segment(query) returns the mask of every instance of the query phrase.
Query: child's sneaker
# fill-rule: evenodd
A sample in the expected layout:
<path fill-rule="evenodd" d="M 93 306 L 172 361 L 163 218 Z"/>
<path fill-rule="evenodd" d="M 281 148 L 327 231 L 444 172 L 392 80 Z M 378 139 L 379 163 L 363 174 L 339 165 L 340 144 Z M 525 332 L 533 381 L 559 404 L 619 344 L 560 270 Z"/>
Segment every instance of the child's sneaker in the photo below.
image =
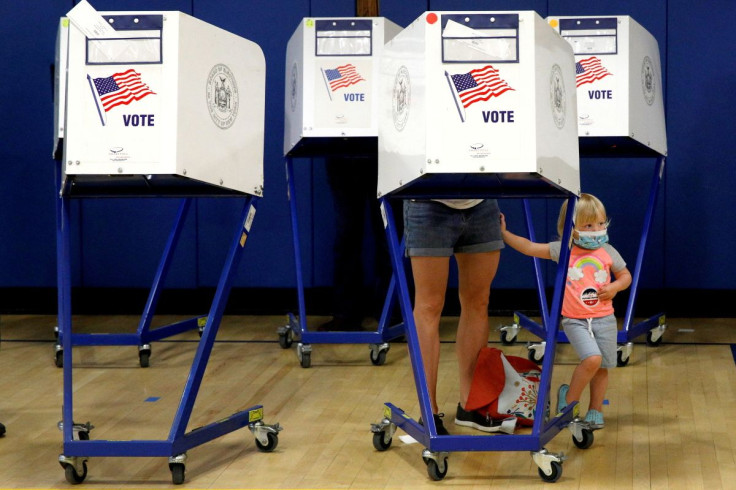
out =
<path fill-rule="evenodd" d="M 563 383 L 558 390 L 557 413 L 558 414 L 562 413 L 565 408 L 566 408 L 567 404 L 566 400 L 566 396 L 569 390 L 569 385 Z"/>
<path fill-rule="evenodd" d="M 484 432 L 502 432 L 510 434 L 513 433 L 516 425 L 516 417 L 511 417 L 501 420 L 495 420 L 488 414 L 484 415 L 477 411 L 467 411 L 458 403 L 455 421 L 456 425 L 471 427 Z"/>
<path fill-rule="evenodd" d="M 590 428 L 594 430 L 596 429 L 600 429 L 604 428 L 604 420 L 602 412 L 598 411 L 594 409 L 589 409 L 589 410 L 585 417 L 584 421 L 588 424 Z"/>
<path fill-rule="evenodd" d="M 439 414 L 433 414 L 433 417 L 435 424 L 437 435 L 450 435 L 446 428 L 444 426 L 442 419 L 445 415 L 443 412 Z M 421 416 L 418 422 L 420 425 L 424 425 Z"/>

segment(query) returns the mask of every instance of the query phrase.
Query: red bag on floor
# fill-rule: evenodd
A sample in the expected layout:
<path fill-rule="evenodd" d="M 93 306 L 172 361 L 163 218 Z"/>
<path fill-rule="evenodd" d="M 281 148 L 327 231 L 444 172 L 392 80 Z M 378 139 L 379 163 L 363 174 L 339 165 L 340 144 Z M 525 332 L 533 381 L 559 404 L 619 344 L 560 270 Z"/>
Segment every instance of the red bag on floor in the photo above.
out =
<path fill-rule="evenodd" d="M 493 419 L 503 419 L 512 416 L 516 417 L 518 425 L 531 426 L 534 421 L 541 370 L 537 364 L 525 358 L 514 356 L 505 356 L 500 349 L 486 347 L 480 351 L 475 369 L 469 397 L 465 409 L 478 411 L 484 414 L 488 413 Z"/>

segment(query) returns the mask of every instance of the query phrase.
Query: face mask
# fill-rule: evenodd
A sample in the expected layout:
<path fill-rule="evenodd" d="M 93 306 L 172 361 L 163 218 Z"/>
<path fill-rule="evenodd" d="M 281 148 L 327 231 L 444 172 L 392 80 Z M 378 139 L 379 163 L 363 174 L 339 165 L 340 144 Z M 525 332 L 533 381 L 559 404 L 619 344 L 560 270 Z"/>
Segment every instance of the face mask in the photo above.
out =
<path fill-rule="evenodd" d="M 573 241 L 576 245 L 582 248 L 593 250 L 600 248 L 603 244 L 608 243 L 608 237 L 607 230 L 603 230 L 599 231 L 586 232 L 580 231 L 578 233 L 579 237 Z"/>

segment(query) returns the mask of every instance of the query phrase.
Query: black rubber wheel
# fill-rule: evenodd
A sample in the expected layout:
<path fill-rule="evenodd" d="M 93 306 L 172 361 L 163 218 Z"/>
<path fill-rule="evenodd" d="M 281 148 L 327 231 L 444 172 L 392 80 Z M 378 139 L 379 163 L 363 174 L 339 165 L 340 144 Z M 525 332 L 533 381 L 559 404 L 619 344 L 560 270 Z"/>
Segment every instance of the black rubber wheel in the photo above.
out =
<path fill-rule="evenodd" d="M 85 461 L 83 464 L 83 474 L 79 475 L 72 464 L 67 464 L 64 469 L 67 482 L 74 485 L 82 483 L 85 479 L 87 475 L 87 466 Z"/>
<path fill-rule="evenodd" d="M 275 450 L 278 445 L 278 434 L 269 432 L 267 435 L 268 443 L 265 445 L 261 443 L 259 439 L 255 438 L 256 445 L 259 450 L 263 452 L 271 452 Z"/>
<path fill-rule="evenodd" d="M 528 349 L 528 359 L 538 365 L 542 365 L 544 359 L 544 355 L 543 355 L 539 358 L 536 357 L 536 350 L 532 349 Z"/>
<path fill-rule="evenodd" d="M 662 341 L 663 336 L 661 335 L 656 339 L 658 340 L 653 340 L 653 336 L 652 331 L 648 331 L 650 332 L 647 332 L 646 342 L 648 346 L 652 347 L 656 347 L 660 345 Z"/>
<path fill-rule="evenodd" d="M 280 345 L 282 349 L 287 349 L 292 346 L 293 338 L 292 330 L 288 329 L 285 333 L 281 334 L 280 332 L 279 337 L 279 345 Z"/>
<path fill-rule="evenodd" d="M 444 471 L 440 471 L 439 467 L 437 463 L 434 459 L 427 459 L 427 471 L 430 478 L 434 481 L 438 481 L 442 480 L 446 476 L 448 468 L 447 460 L 445 458 L 444 465 Z"/>
<path fill-rule="evenodd" d="M 185 479 L 185 465 L 181 463 L 172 463 L 169 465 L 172 475 L 172 483 L 176 485 L 180 485 L 184 483 Z"/>
<path fill-rule="evenodd" d="M 6 432 L 6 430 L 5 426 L 1 423 L 0 424 L 0 437 L 4 436 Z"/>
<path fill-rule="evenodd" d="M 573 436 L 572 439 L 575 446 L 581 449 L 587 449 L 593 445 L 594 439 L 594 434 L 592 430 L 588 429 L 582 429 L 582 438 L 583 439 L 579 440 Z"/>
<path fill-rule="evenodd" d="M 385 431 L 381 431 L 373 434 L 373 445 L 376 450 L 380 451 L 384 451 L 390 448 L 392 442 L 392 438 L 389 438 L 387 442 L 385 439 Z"/>
<path fill-rule="evenodd" d="M 387 350 L 385 349 L 378 351 L 377 356 L 371 348 L 370 359 L 373 365 L 379 366 L 385 364 L 387 355 Z"/>
<path fill-rule="evenodd" d="M 63 367 L 63 350 L 57 350 L 55 354 L 55 363 L 56 367 L 61 368 Z"/>
<path fill-rule="evenodd" d="M 309 368 L 311 365 L 311 352 L 302 352 L 301 357 L 301 367 L 305 368 Z"/>
<path fill-rule="evenodd" d="M 516 340 L 516 336 L 512 337 L 514 338 L 508 338 L 510 337 L 507 331 L 501 331 L 500 336 L 500 340 L 502 344 L 502 345 L 509 346 L 514 345 Z"/>
<path fill-rule="evenodd" d="M 630 356 L 625 359 L 623 359 L 623 352 L 618 350 L 617 355 L 617 367 L 624 367 L 628 365 L 630 358 Z"/>
<path fill-rule="evenodd" d="M 543 481 L 553 483 L 557 481 L 561 477 L 562 473 L 562 464 L 556 461 L 551 461 L 551 469 L 552 471 L 550 475 L 545 474 L 545 473 L 540 467 L 538 470 L 539 475 Z"/>
<path fill-rule="evenodd" d="M 140 367 L 143 368 L 148 368 L 150 365 L 150 359 L 151 351 L 149 350 L 140 350 L 139 353 L 139 359 Z"/>
<path fill-rule="evenodd" d="M 76 434 L 78 434 L 78 439 L 81 440 L 90 440 L 89 432 L 87 431 L 80 431 Z"/>

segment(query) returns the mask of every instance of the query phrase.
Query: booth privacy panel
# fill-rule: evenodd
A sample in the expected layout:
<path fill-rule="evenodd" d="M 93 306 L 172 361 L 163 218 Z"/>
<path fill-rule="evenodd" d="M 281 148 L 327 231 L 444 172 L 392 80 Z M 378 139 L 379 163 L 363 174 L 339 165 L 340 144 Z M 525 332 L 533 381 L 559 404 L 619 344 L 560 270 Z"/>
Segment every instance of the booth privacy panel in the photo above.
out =
<path fill-rule="evenodd" d="M 69 28 L 64 170 L 66 176 L 107 176 L 112 183 L 119 176 L 171 176 L 209 184 L 216 194 L 218 189 L 261 196 L 263 188 L 263 147 L 265 100 L 265 60 L 261 49 L 254 43 L 180 12 L 100 12 L 116 29 L 114 38 L 90 39 L 72 24 Z"/>
<path fill-rule="evenodd" d="M 535 12 L 427 12 L 387 43 L 381 61 L 381 104 L 379 130 L 379 175 L 378 194 L 383 195 L 403 189 L 419 180 L 452 175 L 453 187 L 469 179 L 457 176 L 472 176 L 490 182 L 489 176 L 500 175 L 518 185 L 523 181 L 578 193 L 580 189 L 573 56 L 571 47 Z"/>

